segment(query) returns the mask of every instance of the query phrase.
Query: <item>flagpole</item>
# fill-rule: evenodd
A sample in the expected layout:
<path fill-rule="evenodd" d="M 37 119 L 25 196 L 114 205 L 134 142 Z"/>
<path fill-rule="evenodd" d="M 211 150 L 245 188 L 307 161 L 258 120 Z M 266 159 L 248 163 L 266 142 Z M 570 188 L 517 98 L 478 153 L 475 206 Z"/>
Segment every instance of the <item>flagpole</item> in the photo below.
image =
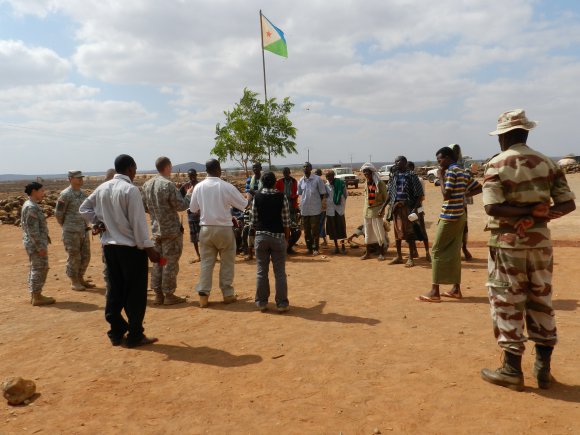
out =
<path fill-rule="evenodd" d="M 267 112 L 267 92 L 266 79 L 265 60 L 263 40 L 263 33 L 262 14 L 262 10 L 259 11 L 260 17 L 260 28 L 261 30 L 260 39 L 262 55 L 263 67 L 264 94 L 265 109 Z M 271 167 L 271 152 L 269 144 L 267 145 L 268 151 L 268 158 L 269 170 Z"/>

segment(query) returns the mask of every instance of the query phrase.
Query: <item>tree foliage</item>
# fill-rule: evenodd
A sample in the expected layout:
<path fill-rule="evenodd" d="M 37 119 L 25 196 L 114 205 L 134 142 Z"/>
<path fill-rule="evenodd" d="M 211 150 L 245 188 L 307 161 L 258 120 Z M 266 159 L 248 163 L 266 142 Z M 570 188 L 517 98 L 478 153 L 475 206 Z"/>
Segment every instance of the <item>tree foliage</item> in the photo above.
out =
<path fill-rule="evenodd" d="M 269 161 L 270 156 L 284 156 L 291 153 L 296 153 L 296 145 L 294 141 L 296 137 L 296 129 L 288 117 L 294 105 L 287 96 L 280 104 L 273 98 L 268 100 L 266 104 L 258 100 L 257 93 L 245 88 L 243 95 L 239 102 L 235 104 L 233 110 L 224 112 L 225 120 L 222 126 L 219 122 L 216 126 L 216 143 L 211 152 L 222 162 L 232 160 L 240 164 L 248 174 L 248 163 L 253 162 L 262 162 Z"/>

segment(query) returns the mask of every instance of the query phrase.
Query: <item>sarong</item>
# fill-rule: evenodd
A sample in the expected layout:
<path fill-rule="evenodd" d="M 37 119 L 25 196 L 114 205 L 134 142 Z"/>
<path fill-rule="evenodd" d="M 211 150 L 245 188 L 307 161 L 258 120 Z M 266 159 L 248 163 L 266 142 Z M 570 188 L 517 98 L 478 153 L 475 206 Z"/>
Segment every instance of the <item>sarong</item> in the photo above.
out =
<path fill-rule="evenodd" d="M 400 203 L 403 205 L 393 209 L 392 213 L 393 217 L 393 224 L 394 230 L 395 240 L 401 240 L 410 241 L 415 240 L 415 236 L 413 232 L 412 225 L 408 218 L 409 214 L 409 210 L 407 205 L 403 202 Z"/>
<path fill-rule="evenodd" d="M 388 245 L 382 218 L 378 217 L 376 218 L 365 218 L 364 222 L 365 238 L 365 244 L 368 245 L 373 243 L 377 243 L 382 246 Z"/>
<path fill-rule="evenodd" d="M 339 240 L 347 238 L 346 229 L 346 222 L 344 214 L 342 216 L 335 212 L 335 216 L 326 216 L 326 231 L 329 238 L 333 240 Z"/>
<path fill-rule="evenodd" d="M 432 284 L 461 284 L 461 250 L 463 237 L 463 233 L 466 220 L 465 213 L 459 219 L 451 221 L 443 220 L 439 220 L 436 234 L 432 249 Z"/>

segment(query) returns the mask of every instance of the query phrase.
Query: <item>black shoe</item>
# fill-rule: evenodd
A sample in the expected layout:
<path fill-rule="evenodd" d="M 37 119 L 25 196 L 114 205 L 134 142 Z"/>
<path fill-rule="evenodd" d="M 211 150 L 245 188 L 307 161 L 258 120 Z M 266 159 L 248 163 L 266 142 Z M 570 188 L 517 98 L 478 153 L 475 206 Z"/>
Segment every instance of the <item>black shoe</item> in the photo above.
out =
<path fill-rule="evenodd" d="M 124 335 L 123 337 L 117 338 L 110 338 L 111 344 L 114 346 L 120 346 L 123 344 L 124 340 Z"/>
<path fill-rule="evenodd" d="M 158 341 L 158 338 L 152 337 L 148 338 L 150 337 L 143 336 L 140 341 L 134 342 L 127 342 L 127 347 L 129 348 L 133 348 L 147 345 L 152 344 Z"/>

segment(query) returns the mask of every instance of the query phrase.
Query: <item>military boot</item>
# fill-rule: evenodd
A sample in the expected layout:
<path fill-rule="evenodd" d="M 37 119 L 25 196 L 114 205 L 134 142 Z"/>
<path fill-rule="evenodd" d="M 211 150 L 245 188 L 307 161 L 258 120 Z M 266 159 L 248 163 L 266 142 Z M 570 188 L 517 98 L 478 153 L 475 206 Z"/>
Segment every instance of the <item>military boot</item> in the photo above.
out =
<path fill-rule="evenodd" d="M 79 280 L 79 281 L 81 284 L 83 286 L 88 289 L 89 288 L 95 288 L 96 286 L 96 285 L 84 279 L 85 278 L 81 276 Z"/>
<path fill-rule="evenodd" d="M 164 303 L 165 298 L 163 292 L 159 291 L 155 291 L 155 294 L 154 305 L 163 305 Z"/>
<path fill-rule="evenodd" d="M 536 359 L 534 365 L 533 374 L 536 378 L 538 383 L 539 388 L 544 389 L 548 389 L 551 383 L 552 379 L 550 371 L 551 369 L 551 358 L 553 347 L 548 346 L 544 346 L 536 344 L 535 348 L 536 352 Z"/>
<path fill-rule="evenodd" d="M 499 368 L 494 371 L 486 368 L 481 370 L 481 375 L 482 379 L 490 383 L 506 387 L 516 391 L 523 391 L 524 387 L 524 380 L 523 373 L 521 369 L 521 364 L 522 356 L 508 352 L 504 352 L 504 359 L 502 367 Z"/>
<path fill-rule="evenodd" d="M 55 299 L 51 297 L 44 296 L 39 292 L 35 292 L 31 294 L 31 304 L 34 306 L 40 306 L 53 304 L 55 303 Z"/>
<path fill-rule="evenodd" d="M 72 277 L 70 278 L 71 282 L 71 289 L 77 291 L 84 291 L 87 289 L 83 285 L 78 277 Z"/>
<path fill-rule="evenodd" d="M 173 305 L 177 304 L 184 303 L 186 302 L 186 298 L 180 297 L 172 293 L 168 293 L 164 294 L 164 300 L 163 304 L 166 305 Z"/>

